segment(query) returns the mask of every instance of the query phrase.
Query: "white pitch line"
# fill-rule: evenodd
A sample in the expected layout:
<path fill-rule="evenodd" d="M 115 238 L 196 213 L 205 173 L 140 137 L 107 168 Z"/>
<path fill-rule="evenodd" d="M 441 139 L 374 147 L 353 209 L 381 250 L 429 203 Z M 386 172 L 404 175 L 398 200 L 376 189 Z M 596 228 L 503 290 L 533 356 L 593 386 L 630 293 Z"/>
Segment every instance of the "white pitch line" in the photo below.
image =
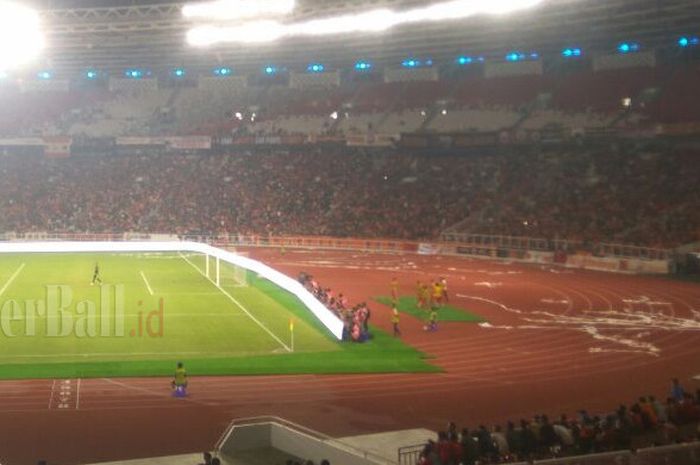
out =
<path fill-rule="evenodd" d="M 140 271 L 140 274 L 150 294 L 150 295 L 154 295 L 153 289 L 151 287 L 143 271 Z"/>
<path fill-rule="evenodd" d="M 19 274 L 25 266 L 25 263 L 22 263 L 19 267 L 0 290 L 0 295 L 2 295 L 14 280 Z"/>
<path fill-rule="evenodd" d="M 262 329 L 274 339 L 288 352 L 292 352 L 291 348 L 285 344 L 282 340 L 273 333 L 261 322 L 256 318 L 237 300 L 229 293 L 214 281 L 203 273 L 197 266 L 181 253 L 180 252 L 181 257 L 215 286 L 247 315 Z"/>

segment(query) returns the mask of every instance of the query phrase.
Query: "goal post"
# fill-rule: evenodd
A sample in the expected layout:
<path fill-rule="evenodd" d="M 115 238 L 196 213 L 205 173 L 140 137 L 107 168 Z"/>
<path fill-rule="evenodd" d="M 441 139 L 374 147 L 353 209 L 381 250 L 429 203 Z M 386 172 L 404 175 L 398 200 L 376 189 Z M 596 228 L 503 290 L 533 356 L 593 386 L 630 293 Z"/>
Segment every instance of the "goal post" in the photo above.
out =
<path fill-rule="evenodd" d="M 218 287 L 248 287 L 248 271 L 243 267 L 224 261 L 217 257 L 211 257 L 215 264 L 213 268 L 212 275 L 208 276 Z M 247 256 L 244 254 L 236 254 L 242 256 Z"/>

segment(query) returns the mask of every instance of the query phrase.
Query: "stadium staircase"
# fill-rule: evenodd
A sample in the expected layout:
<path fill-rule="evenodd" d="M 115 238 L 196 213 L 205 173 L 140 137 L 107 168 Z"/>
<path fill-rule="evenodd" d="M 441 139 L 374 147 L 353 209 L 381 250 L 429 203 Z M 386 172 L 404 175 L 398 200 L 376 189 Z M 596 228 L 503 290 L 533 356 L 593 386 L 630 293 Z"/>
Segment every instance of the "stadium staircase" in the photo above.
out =
<path fill-rule="evenodd" d="M 395 465 L 397 461 L 375 453 L 360 449 L 345 441 L 337 439 L 278 417 L 266 416 L 238 419 L 233 421 L 216 444 L 214 452 L 225 465 L 260 465 L 272 463 L 282 463 L 290 458 L 296 460 L 311 460 L 318 464 L 326 458 L 331 464 L 354 465 Z M 258 456 L 267 456 L 266 461 L 258 461 Z M 385 447 L 384 450 L 395 451 L 397 447 Z M 369 440 L 365 438 L 360 444 L 367 444 Z"/>

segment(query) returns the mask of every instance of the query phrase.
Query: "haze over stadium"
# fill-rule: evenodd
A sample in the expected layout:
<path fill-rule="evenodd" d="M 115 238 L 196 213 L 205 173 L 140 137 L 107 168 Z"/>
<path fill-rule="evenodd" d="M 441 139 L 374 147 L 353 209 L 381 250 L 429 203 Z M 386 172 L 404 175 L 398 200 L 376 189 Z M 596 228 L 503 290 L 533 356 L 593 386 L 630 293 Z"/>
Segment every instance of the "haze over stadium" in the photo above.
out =
<path fill-rule="evenodd" d="M 604 464 L 697 463 L 700 452 L 700 188 L 700 12 L 696 0 L 441 0 L 223 0 L 190 2 L 114 0 L 0 0 L 0 464 L 158 463 L 424 465 L 493 463 Z"/>

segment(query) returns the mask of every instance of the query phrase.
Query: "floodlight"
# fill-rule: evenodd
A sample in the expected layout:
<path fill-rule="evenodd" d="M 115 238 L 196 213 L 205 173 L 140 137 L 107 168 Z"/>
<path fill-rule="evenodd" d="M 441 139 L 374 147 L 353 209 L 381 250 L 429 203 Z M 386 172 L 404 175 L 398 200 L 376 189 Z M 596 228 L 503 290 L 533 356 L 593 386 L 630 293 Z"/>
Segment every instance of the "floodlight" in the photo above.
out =
<path fill-rule="evenodd" d="M 563 50 L 562 50 L 561 54 L 566 58 L 577 57 L 581 57 L 582 53 L 581 49 L 577 47 L 569 47 Z"/>
<path fill-rule="evenodd" d="M 213 74 L 217 76 L 228 76 L 232 74 L 232 69 L 227 67 L 219 67 L 221 68 L 216 68 L 213 70 Z"/>
<path fill-rule="evenodd" d="M 325 70 L 325 66 L 323 64 L 317 63 L 312 63 L 307 66 L 307 71 L 314 73 L 321 73 Z"/>
<path fill-rule="evenodd" d="M 204 46 L 222 42 L 238 42 L 242 43 L 263 42 L 270 42 L 283 37 L 328 35 L 358 32 L 368 32 L 375 33 L 384 31 L 398 25 L 430 21 L 439 21 L 461 19 L 481 14 L 504 14 L 532 7 L 542 2 L 542 0 L 454 0 L 398 12 L 387 9 L 377 9 L 359 13 L 286 24 L 270 20 L 258 20 L 231 27 L 218 27 L 210 25 L 196 27 L 187 32 L 187 40 L 190 45 Z"/>
<path fill-rule="evenodd" d="M 295 0 L 220 0 L 209 2 L 185 4 L 182 9 L 183 17 L 196 19 L 199 18 L 221 20 L 248 19 L 255 18 L 264 16 L 285 15 L 293 11 L 295 4 Z"/>
<path fill-rule="evenodd" d="M 638 43 L 632 42 L 623 42 L 619 44 L 618 45 L 617 49 L 619 53 L 624 54 L 630 53 L 638 51 L 640 47 Z"/>
<path fill-rule="evenodd" d="M 34 10 L 18 4 L 10 2 L 0 1 L 0 70 L 8 70 L 20 67 L 34 60 L 45 46 L 44 38 L 42 33 L 38 14 Z"/>
<path fill-rule="evenodd" d="M 45 71 L 40 71 L 37 75 L 38 78 L 44 80 L 50 80 L 52 77 L 52 73 L 49 71 L 43 70 Z"/>
<path fill-rule="evenodd" d="M 467 56 L 461 56 L 457 58 L 456 62 L 461 66 L 463 66 L 472 63 L 473 59 L 471 57 Z"/>
<path fill-rule="evenodd" d="M 690 47 L 692 46 L 696 46 L 700 43 L 698 37 L 690 36 L 679 37 L 677 44 L 682 48 Z"/>
<path fill-rule="evenodd" d="M 186 75 L 186 71 L 182 68 L 177 68 L 173 70 L 172 75 L 177 78 L 182 78 Z"/>

